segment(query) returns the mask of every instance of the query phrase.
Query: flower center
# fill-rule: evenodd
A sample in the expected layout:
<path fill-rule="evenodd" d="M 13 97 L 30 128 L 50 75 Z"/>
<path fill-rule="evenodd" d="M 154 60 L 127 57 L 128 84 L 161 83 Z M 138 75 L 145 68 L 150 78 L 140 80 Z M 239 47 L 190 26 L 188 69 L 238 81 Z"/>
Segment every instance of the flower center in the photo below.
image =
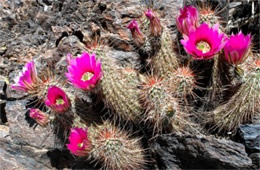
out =
<path fill-rule="evenodd" d="M 59 105 L 63 105 L 64 104 L 64 100 L 60 98 L 56 100 L 56 104 Z"/>
<path fill-rule="evenodd" d="M 83 74 L 81 80 L 84 81 L 90 80 L 93 76 L 94 74 L 90 72 L 87 72 Z"/>
<path fill-rule="evenodd" d="M 79 149 L 80 148 L 82 148 L 84 144 L 82 143 L 84 142 L 78 144 Z"/>
<path fill-rule="evenodd" d="M 210 46 L 207 42 L 203 41 L 201 41 L 196 44 L 196 48 L 201 51 L 203 52 L 201 53 L 206 53 L 210 51 L 211 47 Z"/>

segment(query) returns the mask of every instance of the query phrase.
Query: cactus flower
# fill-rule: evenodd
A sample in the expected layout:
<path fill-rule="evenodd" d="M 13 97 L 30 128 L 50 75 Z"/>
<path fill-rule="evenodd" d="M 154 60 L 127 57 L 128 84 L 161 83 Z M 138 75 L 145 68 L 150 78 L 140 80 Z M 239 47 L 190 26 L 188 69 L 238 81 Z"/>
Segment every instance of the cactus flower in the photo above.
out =
<path fill-rule="evenodd" d="M 162 29 L 163 29 L 161 25 L 160 20 L 154 13 L 152 10 L 148 9 L 145 13 L 146 17 L 150 20 L 150 32 L 152 36 L 157 37 L 161 35 L 162 31 Z"/>
<path fill-rule="evenodd" d="M 31 91 L 35 89 L 37 82 L 37 75 L 35 66 L 34 61 L 30 61 L 32 62 L 28 62 L 24 67 L 23 70 L 15 80 L 15 84 L 12 85 L 11 88 L 17 90 L 25 92 Z"/>
<path fill-rule="evenodd" d="M 46 106 L 47 106 L 57 113 L 62 113 L 66 111 L 70 108 L 70 101 L 68 97 L 64 91 L 58 87 L 54 86 L 48 87 L 47 98 L 45 101 Z"/>
<path fill-rule="evenodd" d="M 29 112 L 29 116 L 37 122 L 40 126 L 45 127 L 43 126 L 47 125 L 49 119 L 48 115 L 40 110 L 35 108 L 31 108 Z"/>
<path fill-rule="evenodd" d="M 145 40 L 145 39 L 144 35 L 140 32 L 140 30 L 137 22 L 134 18 L 129 24 L 127 27 L 129 29 L 130 29 L 134 42 L 135 40 L 136 45 L 140 46 L 144 44 Z"/>
<path fill-rule="evenodd" d="M 88 153 L 91 147 L 90 140 L 89 142 L 87 128 L 83 129 L 84 128 L 72 128 L 69 137 L 69 144 L 67 144 L 67 148 L 69 149 L 71 153 L 77 156 L 86 156 Z"/>
<path fill-rule="evenodd" d="M 69 64 L 68 69 L 68 73 L 66 73 L 66 76 L 71 83 L 75 86 L 81 89 L 85 90 L 89 90 L 95 87 L 98 82 L 101 78 L 102 77 L 101 64 L 99 60 L 96 60 L 95 54 L 89 54 L 85 52 L 79 57 L 74 59 L 71 59 L 71 56 L 67 58 Z"/>
<path fill-rule="evenodd" d="M 178 30 L 183 34 L 190 35 L 188 34 L 192 31 L 196 31 L 194 30 L 199 27 L 199 15 L 198 11 L 195 7 L 191 6 L 186 6 L 182 9 L 180 9 L 180 12 L 178 16 L 177 15 L 176 23 Z"/>
<path fill-rule="evenodd" d="M 218 30 L 218 24 L 214 25 L 212 29 L 205 23 L 201 24 L 194 32 L 191 32 L 188 36 L 184 35 L 184 39 L 180 41 L 184 47 L 186 52 L 192 55 L 194 59 L 202 60 L 205 59 L 209 59 L 213 58 L 215 54 L 216 54 L 225 46 L 227 39 L 226 35 L 224 33 L 220 33 Z"/>
<path fill-rule="evenodd" d="M 248 55 L 248 54 L 250 47 L 251 40 L 251 36 L 250 34 L 245 36 L 241 31 L 238 34 L 234 35 L 232 34 L 226 44 L 224 48 L 225 57 L 224 58 L 229 64 L 233 64 L 238 65 L 244 62 Z"/>

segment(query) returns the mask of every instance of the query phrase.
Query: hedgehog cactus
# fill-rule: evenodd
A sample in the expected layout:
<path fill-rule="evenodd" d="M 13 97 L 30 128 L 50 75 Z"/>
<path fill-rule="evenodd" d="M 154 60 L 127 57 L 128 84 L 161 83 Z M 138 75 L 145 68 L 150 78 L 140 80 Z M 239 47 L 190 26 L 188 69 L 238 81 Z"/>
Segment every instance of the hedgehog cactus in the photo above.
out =
<path fill-rule="evenodd" d="M 169 30 L 165 27 L 163 30 L 160 41 L 160 48 L 158 52 L 151 58 L 151 62 L 150 64 L 155 75 L 162 78 L 166 78 L 170 76 L 172 72 L 173 71 L 177 69 L 179 64 L 178 61 L 176 52 L 173 49 L 173 44 Z"/>
<path fill-rule="evenodd" d="M 147 79 L 143 85 L 142 91 L 141 100 L 145 109 L 146 109 L 145 113 L 143 116 L 143 120 L 153 126 L 153 131 L 156 133 L 161 132 L 165 129 L 173 128 L 172 130 L 177 133 L 178 132 L 182 132 L 186 130 L 189 119 L 188 115 L 181 111 L 181 107 L 180 107 L 176 98 L 172 97 L 172 93 L 169 89 L 166 84 L 168 82 L 151 77 L 152 78 L 147 78 Z"/>
<path fill-rule="evenodd" d="M 105 104 L 112 110 L 116 112 L 119 119 L 122 118 L 125 120 L 129 120 L 133 122 L 142 114 L 142 109 L 138 99 L 140 92 L 139 86 L 140 84 L 140 74 L 136 71 L 132 69 L 124 69 L 120 67 L 116 66 L 115 61 L 111 57 L 106 55 L 106 47 L 100 47 L 95 49 L 91 52 L 95 52 L 98 59 L 100 59 L 102 63 L 103 77 L 99 85 L 100 85 L 102 98 Z"/>
<path fill-rule="evenodd" d="M 252 69 L 244 78 L 244 82 L 234 96 L 232 96 L 230 100 L 225 104 L 218 107 L 213 111 L 206 116 L 206 123 L 213 124 L 213 129 L 217 129 L 218 132 L 227 131 L 234 131 L 242 124 L 249 123 L 255 115 L 260 114 L 260 109 L 259 111 L 260 105 L 260 65 L 255 64 Z"/>
<path fill-rule="evenodd" d="M 104 169 L 121 169 L 125 170 L 130 169 L 142 169 L 145 163 L 144 158 L 143 149 L 141 148 L 140 139 L 131 138 L 127 133 L 120 130 L 111 124 L 107 122 L 103 124 L 96 127 L 93 126 L 89 128 L 89 137 L 94 148 L 91 151 L 91 156 L 98 161 L 103 163 Z"/>
<path fill-rule="evenodd" d="M 145 163 L 144 158 L 143 150 L 141 147 L 140 140 L 135 138 L 130 137 L 127 133 L 117 128 L 113 125 L 108 122 L 105 122 L 101 125 L 93 125 L 87 128 L 83 123 L 79 124 L 71 129 L 69 137 L 69 142 L 67 145 L 68 150 L 74 155 L 80 157 L 84 157 L 96 160 L 96 161 L 101 163 L 105 169 L 138 169 L 143 168 Z"/>
<path fill-rule="evenodd" d="M 194 95 L 193 90 L 197 88 L 196 81 L 193 71 L 188 67 L 179 67 L 176 71 L 172 73 L 172 75 L 169 79 L 168 84 L 169 82 L 168 86 L 175 92 L 176 96 L 182 99 L 184 99 L 189 95 L 193 96 L 194 98 L 195 94 Z"/>
<path fill-rule="evenodd" d="M 204 6 L 199 9 L 199 23 L 204 23 L 204 22 L 211 26 L 212 28 L 215 24 L 219 24 L 221 25 L 222 23 L 221 19 L 216 13 L 216 12 L 209 7 L 206 7 Z M 224 30 L 225 29 L 221 26 L 220 26 L 220 30 Z"/>

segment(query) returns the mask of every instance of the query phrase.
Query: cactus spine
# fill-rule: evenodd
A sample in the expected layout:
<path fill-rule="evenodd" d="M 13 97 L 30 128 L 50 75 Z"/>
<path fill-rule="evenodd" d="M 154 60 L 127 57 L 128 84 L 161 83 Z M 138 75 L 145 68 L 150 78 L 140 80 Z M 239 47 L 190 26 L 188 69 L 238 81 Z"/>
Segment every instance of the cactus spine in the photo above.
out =
<path fill-rule="evenodd" d="M 89 155 L 98 161 L 103 163 L 103 169 L 121 169 L 125 170 L 130 169 L 139 169 L 143 168 L 145 162 L 144 159 L 143 150 L 141 147 L 140 140 L 138 139 L 131 138 L 127 133 L 120 130 L 108 122 L 104 122 L 104 125 L 93 126 L 89 128 L 89 137 L 93 147 Z"/>
<path fill-rule="evenodd" d="M 178 60 L 176 54 L 173 49 L 173 44 L 171 38 L 171 36 L 167 28 L 165 27 L 164 26 L 162 34 L 160 38 L 160 48 L 158 52 L 151 58 L 151 65 L 153 73 L 158 76 L 162 78 L 164 78 L 169 77 L 172 73 L 172 71 L 176 70 L 178 67 Z"/>
<path fill-rule="evenodd" d="M 146 82 L 143 86 L 141 100 L 143 104 L 146 109 L 146 111 L 143 117 L 144 121 L 149 123 L 154 127 L 153 131 L 156 132 L 160 132 L 164 129 L 174 128 L 172 130 L 175 132 L 180 132 L 185 131 L 185 128 L 187 128 L 186 123 L 189 122 L 188 117 L 186 113 L 182 112 L 180 107 L 176 98 L 172 97 L 172 93 L 169 90 L 165 84 L 166 82 L 157 79 L 152 77 L 147 79 Z"/>
<path fill-rule="evenodd" d="M 218 107 L 210 114 L 206 117 L 207 121 L 207 123 L 212 123 L 214 124 L 213 129 L 217 129 L 219 131 L 217 132 L 226 131 L 235 131 L 241 124 L 250 122 L 255 115 L 259 115 L 260 113 L 259 106 L 260 108 L 260 71 L 259 66 L 258 66 L 250 72 L 244 77 L 244 82 L 239 89 L 235 95 L 231 97 L 231 99 L 225 104 Z"/>
<path fill-rule="evenodd" d="M 124 69 L 117 66 L 114 61 L 110 56 L 107 56 L 104 49 L 99 48 L 94 51 L 100 59 L 102 63 L 103 77 L 100 83 L 102 94 L 102 98 L 109 108 L 116 112 L 119 118 L 124 118 L 122 119 L 133 121 L 137 119 L 142 114 L 142 109 L 138 99 L 140 92 L 139 86 L 140 84 L 140 74 L 132 69 Z"/>
<path fill-rule="evenodd" d="M 192 90 L 196 88 L 196 81 L 194 75 L 194 74 L 190 68 L 188 67 L 179 67 L 176 71 L 172 73 L 171 77 L 169 79 L 169 86 L 176 96 L 182 99 L 184 99 L 188 96 L 186 95 L 190 95 L 194 97 L 195 95 Z"/>

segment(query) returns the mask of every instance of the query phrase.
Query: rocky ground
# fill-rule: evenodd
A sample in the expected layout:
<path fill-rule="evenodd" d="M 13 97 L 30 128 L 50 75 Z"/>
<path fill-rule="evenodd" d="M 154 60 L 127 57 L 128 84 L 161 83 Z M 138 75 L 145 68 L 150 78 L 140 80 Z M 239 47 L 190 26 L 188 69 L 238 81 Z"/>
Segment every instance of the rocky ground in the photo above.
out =
<path fill-rule="evenodd" d="M 23 93 L 19 93 L 9 88 L 17 74 L 22 68 L 25 62 L 35 58 L 43 66 L 54 65 L 57 73 L 64 73 L 65 59 L 67 53 L 77 54 L 82 50 L 81 46 L 92 33 L 102 34 L 113 47 L 110 55 L 115 57 L 120 65 L 130 65 L 140 69 L 140 63 L 138 54 L 132 51 L 130 34 L 126 27 L 127 23 L 133 18 L 139 18 L 142 14 L 142 8 L 150 2 L 149 0 L 122 0 L 118 1 L 108 0 L 97 1 L 93 0 L 5 0 L 0 2 L 0 118 L 0 169 L 53 169 L 57 168 L 86 169 L 94 168 L 93 164 L 85 160 L 78 159 L 70 155 L 68 151 L 62 149 L 61 143 L 53 134 L 52 129 L 38 127 L 29 117 L 27 110 L 29 101 Z M 189 135 L 179 136 L 172 134 L 159 135 L 148 142 L 151 151 L 149 156 L 150 162 L 146 169 L 246 169 L 258 169 L 260 160 L 260 124 L 255 123 L 241 126 L 237 135 L 230 138 L 222 138 L 214 136 L 201 136 Z M 219 1 L 214 1 L 223 11 L 223 17 L 229 31 L 237 31 L 238 26 L 245 32 L 252 32 L 256 43 L 255 50 L 259 51 L 259 2 L 248 1 L 234 2 Z M 193 3 L 193 1 L 173 0 L 161 0 L 154 3 L 154 7 L 164 13 L 164 19 L 172 30 L 176 29 L 175 22 L 175 17 L 178 10 L 184 3 Z M 176 32 L 172 32 L 172 38 L 177 38 Z"/>

